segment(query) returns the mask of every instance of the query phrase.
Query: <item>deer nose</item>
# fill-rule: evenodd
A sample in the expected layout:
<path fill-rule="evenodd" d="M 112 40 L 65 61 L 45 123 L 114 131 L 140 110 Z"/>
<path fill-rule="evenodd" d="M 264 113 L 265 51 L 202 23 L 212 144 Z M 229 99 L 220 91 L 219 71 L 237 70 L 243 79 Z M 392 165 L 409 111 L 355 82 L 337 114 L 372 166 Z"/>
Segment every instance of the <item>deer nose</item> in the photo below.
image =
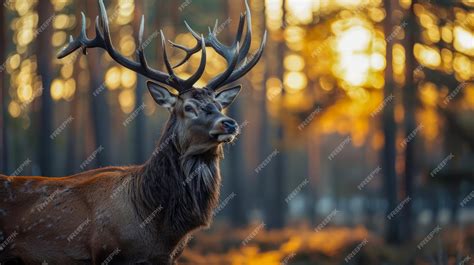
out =
<path fill-rule="evenodd" d="M 237 131 L 238 127 L 238 125 L 234 120 L 230 119 L 226 119 L 221 122 L 222 126 L 227 133 L 235 133 Z"/>

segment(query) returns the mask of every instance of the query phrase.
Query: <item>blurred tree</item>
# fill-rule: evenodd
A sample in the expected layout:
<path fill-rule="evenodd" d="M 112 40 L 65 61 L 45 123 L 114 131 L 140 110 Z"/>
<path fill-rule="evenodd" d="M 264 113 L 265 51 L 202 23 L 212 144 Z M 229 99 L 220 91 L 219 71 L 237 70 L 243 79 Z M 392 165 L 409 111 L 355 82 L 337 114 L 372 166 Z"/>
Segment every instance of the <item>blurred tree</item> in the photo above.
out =
<path fill-rule="evenodd" d="M 8 90 L 6 86 L 5 79 L 5 65 L 2 65 L 0 73 L 0 89 L 1 87 L 0 96 L 0 154 L 0 172 L 8 174 L 8 149 L 7 128 L 8 108 L 7 102 Z M 6 62 L 6 41 L 0 41 L 0 62 Z M 4 23 L 5 17 L 5 8 L 0 8 L 0 25 L 7 25 Z M 0 39 L 5 40 L 7 39 L 6 32 L 6 27 L 0 27 Z"/>
<path fill-rule="evenodd" d="M 404 42 L 405 54 L 406 54 L 405 75 L 405 85 L 403 89 L 403 103 L 405 116 L 404 127 L 406 140 L 410 137 L 410 135 L 417 128 L 415 113 L 416 113 L 417 93 L 418 84 L 414 78 L 414 72 L 417 66 L 414 56 L 414 47 L 415 41 L 414 36 L 418 35 L 417 26 L 414 10 L 414 5 L 417 1 L 413 1 L 406 13 L 405 21 L 409 26 L 405 27 L 406 35 Z M 405 165 L 404 188 L 404 197 L 409 197 L 413 199 L 414 195 L 414 180 L 416 172 L 416 168 L 417 160 L 415 154 L 415 148 L 417 140 L 416 137 L 406 143 L 405 150 Z M 413 231 L 413 222 L 412 203 L 408 203 L 402 213 L 403 240 L 408 241 L 412 239 Z"/>
<path fill-rule="evenodd" d="M 266 98 L 267 88 L 264 84 L 261 91 L 261 95 L 258 98 L 261 100 L 257 102 L 258 108 L 259 118 L 258 122 L 259 128 L 257 138 L 258 136 L 258 145 L 257 149 L 258 155 L 257 155 L 259 163 L 265 159 L 268 154 L 272 152 L 270 142 L 269 132 L 270 130 L 270 124 L 268 115 L 267 110 L 267 102 Z M 270 175 L 266 169 L 264 169 L 260 172 L 256 174 L 256 182 L 257 182 L 253 197 L 259 200 L 256 206 L 260 209 L 265 213 L 270 200 L 269 196 L 267 182 L 270 176 Z M 265 71 L 265 81 L 271 75 L 269 71 Z M 268 47 L 267 50 L 264 54 L 268 59 Z M 269 60 L 265 58 L 265 63 L 269 62 Z M 252 169 L 252 173 L 254 173 L 254 169 Z M 261 191 L 265 191 L 262 195 Z"/>
<path fill-rule="evenodd" d="M 385 196 L 387 200 L 387 216 L 397 205 L 397 178 L 395 165 L 396 161 L 396 150 L 395 141 L 397 128 L 394 116 L 394 102 L 389 102 L 384 106 L 383 113 L 383 121 L 384 147 L 382 153 L 382 161 L 383 167 Z M 394 86 L 392 62 L 393 56 L 391 51 L 393 50 L 393 41 L 387 41 L 386 54 L 385 84 L 384 93 L 384 98 L 392 97 L 394 93 Z M 390 243 L 400 243 L 400 233 L 399 218 L 393 218 L 390 220 L 386 217 L 386 240 Z M 385 36 L 390 36 L 394 29 L 394 21 L 392 8 L 394 4 L 394 0 L 384 0 L 384 4 L 387 16 L 385 19 L 384 32 L 385 30 Z"/>
<path fill-rule="evenodd" d="M 102 58 L 102 51 L 95 49 L 90 49 L 88 52 L 95 54 L 87 57 L 88 67 L 90 75 L 89 91 L 91 120 L 93 121 L 93 126 L 95 142 L 95 148 L 103 147 L 103 150 L 97 154 L 97 160 L 95 160 L 99 166 L 105 166 L 110 164 L 111 145 L 110 130 L 110 118 L 111 116 L 109 112 L 111 108 L 108 106 L 107 97 L 106 99 L 107 93 L 92 93 L 98 88 L 104 85 L 104 69 L 101 58 Z M 90 18 L 95 18 L 98 14 L 98 4 L 96 0 L 87 0 L 88 13 Z M 90 36 L 94 36 L 95 32 L 94 26 L 92 23 L 88 30 Z M 95 149 L 93 150 L 89 150 L 89 156 Z"/>
<path fill-rule="evenodd" d="M 71 121 L 71 128 L 69 131 L 67 139 L 67 144 L 66 165 L 64 174 L 69 175 L 73 174 L 77 172 L 77 152 L 78 132 L 81 130 L 80 125 L 80 118 L 79 120 L 80 112 L 79 114 L 80 108 L 79 109 L 80 100 L 80 96 L 78 92 L 77 95 L 75 95 L 70 103 L 71 105 L 71 116 L 76 118 Z M 78 71 L 75 71 L 74 76 L 75 74 L 75 80 L 78 80 Z"/>
<path fill-rule="evenodd" d="M 145 137 L 146 119 L 145 115 L 138 115 L 135 120 L 134 129 L 134 139 L 133 143 L 134 151 L 134 163 L 139 164 L 144 163 L 147 158 L 145 151 Z M 137 73 L 137 82 L 135 92 L 135 109 L 138 109 L 144 102 L 144 96 L 146 83 L 146 79 L 141 75 Z M 139 29 L 141 17 L 145 10 L 145 1 L 136 1 L 135 7 L 135 11 L 134 28 Z M 144 41 L 147 39 L 144 35 Z M 137 41 L 137 45 L 139 45 Z M 146 19 L 145 24 L 146 26 Z"/>
<path fill-rule="evenodd" d="M 245 190 L 243 187 L 244 173 L 245 175 L 244 155 L 243 144 L 241 140 L 234 143 L 235 144 L 232 151 L 227 158 L 229 163 L 229 170 L 230 186 L 233 192 L 237 195 L 230 205 L 231 223 L 238 227 L 245 227 L 247 224 L 247 219 L 244 204 L 246 196 Z M 238 14 L 242 7 L 242 3 L 239 1 L 228 0 L 224 7 L 224 11 L 227 17 L 232 17 L 232 14 Z M 229 111 L 229 115 L 242 124 L 242 114 L 241 107 L 243 103 L 237 99 L 230 107 Z M 228 26 L 225 31 L 226 35 L 227 43 L 231 43 L 233 34 L 235 34 Z"/>
<path fill-rule="evenodd" d="M 284 143 L 284 125 L 282 120 L 277 120 L 276 125 L 274 129 L 275 133 L 274 138 L 275 139 L 272 150 L 275 149 L 279 152 L 274 157 L 274 161 L 269 165 L 270 169 L 273 174 L 268 175 L 267 177 L 270 199 L 266 208 L 267 210 L 267 224 L 269 228 L 279 229 L 284 226 L 286 211 L 284 183 L 285 184 L 286 169 L 285 164 L 287 159 Z M 266 53 L 270 55 L 277 54 L 284 56 L 286 47 L 284 42 L 278 40 L 273 47 L 273 51 L 266 50 Z M 283 65 L 279 63 L 275 66 L 276 76 L 283 81 L 284 71 Z M 283 20 L 284 22 L 287 14 L 286 8 L 283 8 Z M 282 7 L 286 7 L 286 0 L 282 0 Z M 282 91 L 283 97 L 285 91 Z M 283 110 L 279 110 L 283 113 Z"/>
<path fill-rule="evenodd" d="M 70 103 L 71 105 L 71 116 L 76 118 L 71 122 L 71 128 L 72 129 L 68 130 L 67 149 L 65 175 L 69 175 L 77 173 L 78 148 L 79 136 L 82 135 L 78 133 L 81 129 L 80 122 L 81 124 L 81 120 L 79 117 L 81 116 L 80 109 L 81 99 L 81 95 L 82 89 L 77 89 L 75 94 Z M 79 80 L 79 72 L 78 62 L 80 57 L 78 56 L 73 62 L 75 70 L 74 73 L 74 80 Z M 81 17 L 81 11 L 84 7 L 84 2 L 80 2 L 82 3 L 75 7 L 75 17 Z"/>
<path fill-rule="evenodd" d="M 41 97 L 41 109 L 39 113 L 39 148 L 37 149 L 41 175 L 50 176 L 53 174 L 52 162 L 55 161 L 52 142 L 50 136 L 53 130 L 53 104 L 50 90 L 53 75 L 53 59 L 51 45 L 51 41 L 53 30 L 52 23 L 54 19 L 54 13 L 51 1 L 40 1 L 38 4 L 38 13 L 37 42 L 38 70 L 41 77 L 43 90 Z"/>
<path fill-rule="evenodd" d="M 230 212 L 231 222 L 234 226 L 239 227 L 245 227 L 247 224 L 247 218 L 245 209 L 244 204 L 246 197 L 246 190 L 243 188 L 244 184 L 243 182 L 245 173 L 244 168 L 244 155 L 243 144 L 241 140 L 237 140 L 234 145 L 229 147 L 233 149 L 227 157 L 229 165 L 229 180 L 231 191 L 229 192 L 233 192 L 237 195 L 230 205 Z M 229 116 L 232 117 L 238 121 L 242 121 L 242 117 L 240 107 L 241 103 L 239 101 L 235 101 L 231 106 L 229 110 Z"/>

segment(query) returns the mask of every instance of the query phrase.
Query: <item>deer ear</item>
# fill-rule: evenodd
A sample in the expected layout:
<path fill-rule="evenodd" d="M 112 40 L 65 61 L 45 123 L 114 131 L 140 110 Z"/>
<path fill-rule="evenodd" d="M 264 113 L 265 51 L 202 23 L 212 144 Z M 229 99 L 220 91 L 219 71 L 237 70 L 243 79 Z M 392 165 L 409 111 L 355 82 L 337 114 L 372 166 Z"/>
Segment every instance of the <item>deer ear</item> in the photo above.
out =
<path fill-rule="evenodd" d="M 175 103 L 176 103 L 177 97 L 171 93 L 164 87 L 154 82 L 148 81 L 147 84 L 150 93 L 157 104 L 170 110 L 174 107 Z"/>
<path fill-rule="evenodd" d="M 223 90 L 219 92 L 218 93 L 215 98 L 221 104 L 223 108 L 227 108 L 230 104 L 231 105 L 240 92 L 242 87 L 243 86 L 240 85 L 233 87 Z"/>

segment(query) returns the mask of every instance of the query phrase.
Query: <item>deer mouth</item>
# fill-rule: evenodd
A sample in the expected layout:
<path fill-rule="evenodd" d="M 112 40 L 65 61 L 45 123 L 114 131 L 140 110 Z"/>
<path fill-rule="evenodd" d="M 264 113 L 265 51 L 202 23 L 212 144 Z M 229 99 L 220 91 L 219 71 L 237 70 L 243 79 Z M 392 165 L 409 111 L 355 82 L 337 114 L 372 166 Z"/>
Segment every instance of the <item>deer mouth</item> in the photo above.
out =
<path fill-rule="evenodd" d="M 231 142 L 235 139 L 236 135 L 237 134 L 231 133 L 219 133 L 221 134 L 216 133 L 212 133 L 210 134 L 213 139 L 220 143 L 227 143 Z"/>

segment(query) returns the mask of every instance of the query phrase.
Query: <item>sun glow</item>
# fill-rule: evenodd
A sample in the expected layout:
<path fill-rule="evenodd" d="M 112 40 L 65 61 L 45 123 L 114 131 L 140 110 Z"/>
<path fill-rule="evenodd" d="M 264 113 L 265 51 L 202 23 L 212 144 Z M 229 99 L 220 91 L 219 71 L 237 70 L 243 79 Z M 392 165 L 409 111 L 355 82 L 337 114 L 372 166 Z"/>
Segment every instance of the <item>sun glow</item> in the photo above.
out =
<path fill-rule="evenodd" d="M 365 25 L 364 21 L 357 19 L 348 19 L 350 20 L 337 22 L 338 24 L 333 25 L 333 30 L 336 34 L 336 42 L 335 51 L 339 59 L 336 62 L 333 68 L 333 74 L 341 78 L 351 86 L 362 86 L 367 82 L 371 69 L 378 71 L 385 69 L 385 59 L 382 54 L 376 53 L 370 54 L 371 43 L 373 42 L 373 32 Z"/>

